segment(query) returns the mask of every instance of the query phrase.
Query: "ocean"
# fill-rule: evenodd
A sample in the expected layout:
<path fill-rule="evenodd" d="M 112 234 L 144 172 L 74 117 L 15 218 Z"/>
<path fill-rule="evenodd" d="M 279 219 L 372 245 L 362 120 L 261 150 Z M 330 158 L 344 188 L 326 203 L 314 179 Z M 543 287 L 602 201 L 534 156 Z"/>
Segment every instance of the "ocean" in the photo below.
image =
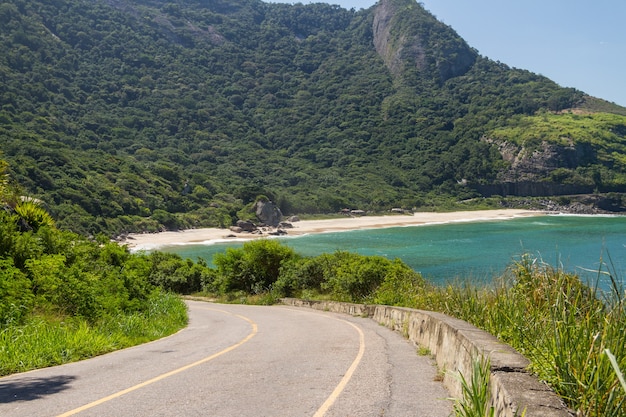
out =
<path fill-rule="evenodd" d="M 555 267 L 579 274 L 584 280 L 599 281 L 601 288 L 608 289 L 610 285 L 608 270 L 619 280 L 626 280 L 626 216 L 611 216 L 546 215 L 505 220 L 481 221 L 337 232 L 277 238 L 304 256 L 315 256 L 340 250 L 350 251 L 365 255 L 378 255 L 392 259 L 399 258 L 432 282 L 439 284 L 461 280 L 470 280 L 478 282 L 489 282 L 526 254 Z M 178 245 L 160 249 L 193 259 L 202 258 L 211 264 L 214 253 L 223 252 L 229 247 L 242 247 L 242 241 L 204 245 Z"/>

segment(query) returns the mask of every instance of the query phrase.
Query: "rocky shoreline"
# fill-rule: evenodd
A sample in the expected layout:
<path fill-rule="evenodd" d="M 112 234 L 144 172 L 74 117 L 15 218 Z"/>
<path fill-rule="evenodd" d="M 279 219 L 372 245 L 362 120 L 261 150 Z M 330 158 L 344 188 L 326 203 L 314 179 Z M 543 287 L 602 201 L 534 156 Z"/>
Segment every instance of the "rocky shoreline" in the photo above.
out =
<path fill-rule="evenodd" d="M 560 213 L 584 215 L 586 214 L 591 215 L 595 214 L 616 215 L 622 214 L 626 215 L 626 207 L 621 198 L 621 194 L 616 196 L 592 194 L 584 195 L 560 196 L 553 197 L 504 199 L 501 204 L 502 208 L 513 208 L 520 209 L 537 210 L 549 213 Z"/>

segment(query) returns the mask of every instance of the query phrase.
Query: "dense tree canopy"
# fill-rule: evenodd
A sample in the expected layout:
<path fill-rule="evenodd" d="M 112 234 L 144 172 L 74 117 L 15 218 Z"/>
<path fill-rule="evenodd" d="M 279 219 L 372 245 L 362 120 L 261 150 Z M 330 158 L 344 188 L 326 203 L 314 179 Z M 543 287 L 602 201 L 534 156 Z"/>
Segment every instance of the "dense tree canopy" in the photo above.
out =
<path fill-rule="evenodd" d="M 585 104 L 585 96 L 579 91 L 562 88 L 546 78 L 480 57 L 451 29 L 437 21 L 412 0 L 386 0 L 403 14 L 391 29 L 393 39 L 410 39 L 415 51 L 424 52 L 424 66 L 409 65 L 415 57 L 400 55 L 406 65 L 394 72 L 373 45 L 373 24 L 378 6 L 359 12 L 325 4 L 266 4 L 259 0 L 177 1 L 146 0 L 126 2 L 66 0 L 42 1 L 9 0 L 0 4 L 0 149 L 10 164 L 12 177 L 21 183 L 25 193 L 42 199 L 61 227 L 85 233 L 116 232 L 211 225 L 228 226 L 236 219 L 238 211 L 261 193 L 278 202 L 284 213 L 314 213 L 335 211 L 343 207 L 370 209 L 417 206 L 430 191 L 464 197 L 475 195 L 474 189 L 457 185 L 463 180 L 473 183 L 493 183 L 506 166 L 495 143 L 483 140 L 490 132 L 528 122 L 524 117 Z M 616 171 L 605 180 L 625 175 L 610 157 L 586 162 Z M 623 117 L 616 125 L 616 140 L 624 140 Z M 467 66 L 453 72 L 460 55 Z M 624 110 L 608 105 L 609 113 Z M 390 42 L 391 53 L 400 44 Z"/>

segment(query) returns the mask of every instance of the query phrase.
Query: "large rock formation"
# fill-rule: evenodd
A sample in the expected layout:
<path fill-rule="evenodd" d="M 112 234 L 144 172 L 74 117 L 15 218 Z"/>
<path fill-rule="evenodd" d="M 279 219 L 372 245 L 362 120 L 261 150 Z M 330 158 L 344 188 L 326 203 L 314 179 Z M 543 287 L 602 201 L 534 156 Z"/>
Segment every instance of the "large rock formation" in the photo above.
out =
<path fill-rule="evenodd" d="M 508 169 L 500 174 L 499 181 L 506 182 L 543 181 L 553 171 L 558 168 L 573 169 L 581 165 L 592 163 L 596 160 L 596 153 L 589 143 L 580 143 L 574 144 L 573 141 L 567 145 L 559 145 L 543 141 L 537 146 L 530 148 L 505 141 L 498 141 L 482 138 L 486 142 L 496 144 L 504 161 L 509 164 Z"/>
<path fill-rule="evenodd" d="M 582 143 L 555 144 L 544 141 L 530 147 L 523 146 L 507 141 L 501 141 L 488 138 L 481 138 L 486 142 L 497 146 L 500 153 L 507 166 L 498 175 L 496 182 L 489 184 L 472 184 L 472 187 L 485 196 L 497 195 L 530 196 L 551 196 L 593 193 L 597 185 L 592 177 L 582 177 L 576 173 L 576 167 L 592 163 L 597 159 L 596 153 L 590 144 Z"/>
<path fill-rule="evenodd" d="M 378 53 L 394 76 L 401 76 L 403 72 L 410 71 L 411 67 L 416 68 L 421 72 L 440 82 L 466 73 L 474 63 L 477 57 L 477 52 L 468 46 L 466 42 L 448 26 L 440 22 L 419 4 L 413 0 L 381 0 L 376 8 L 373 23 L 374 44 Z"/>
<path fill-rule="evenodd" d="M 259 200 L 255 203 L 254 210 L 255 208 L 255 213 L 260 222 L 268 226 L 277 227 L 280 223 L 282 219 L 282 214 L 279 208 L 270 201 L 268 200 Z"/>

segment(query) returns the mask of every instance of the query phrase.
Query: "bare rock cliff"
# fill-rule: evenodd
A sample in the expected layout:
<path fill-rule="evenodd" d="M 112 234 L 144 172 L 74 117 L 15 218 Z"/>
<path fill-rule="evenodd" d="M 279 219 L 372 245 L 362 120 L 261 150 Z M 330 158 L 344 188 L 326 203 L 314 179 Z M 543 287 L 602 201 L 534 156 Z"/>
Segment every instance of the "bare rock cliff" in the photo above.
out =
<path fill-rule="evenodd" d="M 383 59 L 392 74 L 397 77 L 402 75 L 403 71 L 416 67 L 420 72 L 441 82 L 451 78 L 465 74 L 475 62 L 477 55 L 454 30 L 439 21 L 414 0 L 381 0 L 375 9 L 373 23 L 374 44 L 378 53 Z"/>
<path fill-rule="evenodd" d="M 383 59 L 386 65 L 394 76 L 398 76 L 402 69 L 403 62 L 402 57 L 408 55 L 412 56 L 419 68 L 424 68 L 426 64 L 426 58 L 425 53 L 418 39 L 412 44 L 408 42 L 405 35 L 400 35 L 399 39 L 396 40 L 392 38 L 391 30 L 393 25 L 394 18 L 398 10 L 398 5 L 393 1 L 383 0 L 379 4 L 376 10 L 373 23 L 374 43 L 376 49 L 378 53 Z"/>
<path fill-rule="evenodd" d="M 496 144 L 504 161 L 508 162 L 508 169 L 500 173 L 499 180 L 504 182 L 537 181 L 544 180 L 553 171 L 559 168 L 574 169 L 578 166 L 594 162 L 597 157 L 592 147 L 584 143 L 564 145 L 559 145 L 543 142 L 531 149 L 505 141 L 498 141 L 485 138 L 481 140 Z"/>

